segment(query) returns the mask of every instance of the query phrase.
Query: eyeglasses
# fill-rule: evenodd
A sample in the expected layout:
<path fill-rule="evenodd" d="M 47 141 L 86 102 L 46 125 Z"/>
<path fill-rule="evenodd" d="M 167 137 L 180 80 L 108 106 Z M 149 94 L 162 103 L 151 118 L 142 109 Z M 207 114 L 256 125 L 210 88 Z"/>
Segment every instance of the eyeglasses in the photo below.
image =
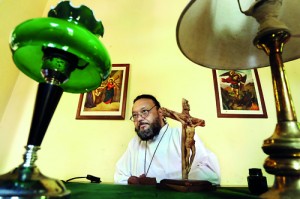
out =
<path fill-rule="evenodd" d="M 134 112 L 130 118 L 130 120 L 134 122 L 137 121 L 139 116 L 143 117 L 141 118 L 145 118 L 149 115 L 150 111 L 157 105 L 154 105 L 154 106 L 147 110 L 148 109 L 145 109 L 139 112 L 135 113 Z"/>

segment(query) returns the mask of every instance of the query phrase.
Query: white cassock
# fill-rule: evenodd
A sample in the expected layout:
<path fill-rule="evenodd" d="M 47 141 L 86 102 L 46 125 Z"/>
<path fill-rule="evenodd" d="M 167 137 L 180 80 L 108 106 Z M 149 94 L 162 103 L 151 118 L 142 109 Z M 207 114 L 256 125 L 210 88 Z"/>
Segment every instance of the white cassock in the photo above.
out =
<path fill-rule="evenodd" d="M 163 179 L 182 179 L 181 136 L 181 128 L 170 128 L 167 123 L 160 131 L 159 135 L 155 137 L 155 139 L 147 141 L 143 141 L 136 135 L 129 143 L 127 149 L 116 165 L 116 170 L 114 176 L 114 180 L 116 184 L 127 184 L 127 181 L 130 176 L 139 176 L 145 173 L 147 177 L 155 177 L 158 183 Z M 191 180 L 207 180 L 214 184 L 220 184 L 220 170 L 217 157 L 205 147 L 203 143 L 197 135 L 196 133 L 194 137 L 195 142 L 196 152 L 195 158 L 192 164 L 191 170 L 188 178 Z"/>

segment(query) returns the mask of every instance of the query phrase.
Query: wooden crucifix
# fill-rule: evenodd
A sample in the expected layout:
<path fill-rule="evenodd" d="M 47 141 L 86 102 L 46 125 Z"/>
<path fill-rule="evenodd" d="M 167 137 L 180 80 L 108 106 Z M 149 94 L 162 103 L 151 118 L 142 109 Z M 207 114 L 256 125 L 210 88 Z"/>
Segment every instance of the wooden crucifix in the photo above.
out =
<path fill-rule="evenodd" d="M 162 107 L 164 117 L 168 117 L 172 119 L 176 120 L 182 123 L 182 140 L 181 144 L 182 162 L 182 177 L 185 181 L 186 180 L 188 179 L 188 175 L 190 171 L 196 152 L 194 136 L 195 134 L 195 127 L 200 126 L 205 126 L 205 122 L 204 120 L 192 117 L 189 112 L 190 110 L 190 106 L 187 100 L 183 98 L 182 101 L 182 112 L 180 113 L 170 110 L 164 107 Z"/>

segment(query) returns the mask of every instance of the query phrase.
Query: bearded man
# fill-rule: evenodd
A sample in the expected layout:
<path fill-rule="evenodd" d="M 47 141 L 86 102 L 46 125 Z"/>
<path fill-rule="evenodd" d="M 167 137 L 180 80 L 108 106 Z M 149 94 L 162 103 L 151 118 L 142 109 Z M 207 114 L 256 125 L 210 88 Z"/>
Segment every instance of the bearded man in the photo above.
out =
<path fill-rule="evenodd" d="M 131 121 L 133 121 L 135 129 L 137 135 L 129 142 L 127 149 L 116 165 L 116 170 L 114 176 L 114 180 L 116 184 L 155 184 L 164 179 L 182 179 L 182 168 L 181 145 L 181 128 L 173 128 L 168 125 L 163 114 L 160 104 L 154 96 L 148 94 L 144 94 L 136 97 L 133 102 Z M 189 179 L 194 180 L 206 180 L 216 185 L 220 184 L 220 171 L 217 157 L 210 151 L 206 148 L 200 138 L 195 134 L 194 140 L 195 138 L 196 154 L 189 175 Z"/>

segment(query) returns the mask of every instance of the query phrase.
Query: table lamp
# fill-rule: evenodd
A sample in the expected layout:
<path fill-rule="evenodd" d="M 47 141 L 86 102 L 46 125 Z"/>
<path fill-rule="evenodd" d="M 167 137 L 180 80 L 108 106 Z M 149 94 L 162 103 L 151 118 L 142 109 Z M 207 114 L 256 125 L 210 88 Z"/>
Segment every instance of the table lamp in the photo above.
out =
<path fill-rule="evenodd" d="M 226 69 L 230 70 L 249 69 L 270 66 L 271 68 L 276 111 L 277 115 L 277 122 L 273 134 L 263 142 L 262 150 L 269 155 L 264 163 L 265 171 L 275 176 L 274 184 L 270 190 L 260 196 L 263 198 L 300 198 L 300 133 L 296 115 L 290 91 L 288 86 L 284 69 L 284 62 L 294 60 L 300 57 L 300 41 L 299 34 L 300 30 L 299 15 L 300 1 L 286 0 L 244 0 L 240 1 L 228 0 L 191 0 L 183 10 L 179 18 L 176 29 L 176 33 L 177 43 L 182 53 L 191 61 L 202 66 L 214 69 Z M 258 49 L 263 49 L 264 53 Z"/>
<path fill-rule="evenodd" d="M 98 87 L 104 79 L 108 77 L 111 71 L 111 64 L 109 54 L 101 42 L 98 37 L 103 36 L 104 30 L 102 23 L 94 18 L 93 13 L 89 8 L 83 5 L 79 7 L 72 7 L 69 1 L 62 1 L 54 8 L 48 12 L 48 17 L 31 19 L 20 24 L 13 30 L 10 40 L 10 46 L 15 64 L 23 73 L 39 83 L 36 98 L 33 116 L 25 153 L 23 156 L 24 162 L 10 172 L 0 176 L 0 198 L 68 198 L 70 195 L 70 191 L 66 189 L 63 183 L 59 180 L 53 179 L 43 175 L 35 164 L 37 157 L 37 151 L 39 150 L 49 124 L 63 92 L 78 93 L 82 93 L 90 91 Z"/>

